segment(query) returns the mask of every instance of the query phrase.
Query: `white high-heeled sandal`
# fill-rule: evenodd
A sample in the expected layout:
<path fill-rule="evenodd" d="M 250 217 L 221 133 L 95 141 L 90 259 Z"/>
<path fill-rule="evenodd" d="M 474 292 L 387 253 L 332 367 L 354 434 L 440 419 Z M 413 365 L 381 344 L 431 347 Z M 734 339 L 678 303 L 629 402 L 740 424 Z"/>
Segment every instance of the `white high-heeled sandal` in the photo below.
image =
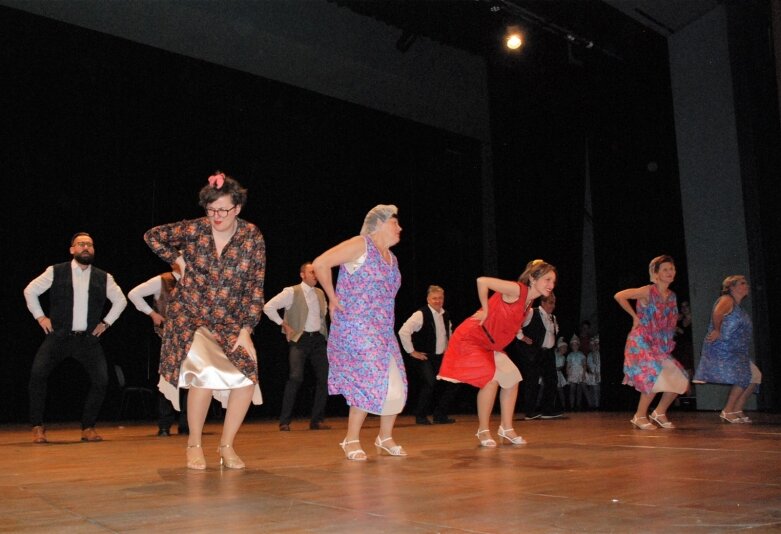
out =
<path fill-rule="evenodd" d="M 658 414 L 655 410 L 649 415 L 649 419 L 653 421 L 658 424 L 661 428 L 670 429 L 675 428 L 674 424 L 668 420 L 663 422 L 658 418 L 662 417 L 666 417 L 666 414 Z"/>
<path fill-rule="evenodd" d="M 630 421 L 630 423 L 640 430 L 654 430 L 656 427 L 649 421 L 648 421 L 647 417 L 638 417 L 635 415 Z M 644 423 L 640 422 L 644 419 L 649 422 Z"/>
<path fill-rule="evenodd" d="M 348 452 L 346 447 L 350 444 L 355 443 L 360 443 L 360 440 L 352 440 L 348 441 L 345 439 L 340 445 L 346 456 L 347 460 L 360 461 L 366 461 L 367 457 L 366 453 L 361 449 L 352 450 Z"/>
<path fill-rule="evenodd" d="M 507 433 L 515 430 L 511 428 L 509 429 L 504 429 L 500 424 L 498 431 L 498 435 L 502 438 L 508 440 L 511 444 L 516 445 L 526 444 L 527 443 L 521 436 L 511 437 Z"/>
<path fill-rule="evenodd" d="M 721 411 L 720 416 L 721 419 L 729 423 L 736 424 L 743 423 L 742 417 L 738 416 L 739 412 L 729 412 Z M 735 417 L 728 417 L 730 416 L 737 416 Z"/>
<path fill-rule="evenodd" d="M 495 448 L 497 445 L 496 441 L 491 437 L 489 428 L 484 430 L 479 430 L 475 435 L 480 441 L 481 446 L 489 448 Z M 488 438 L 486 439 L 481 438 L 480 435 L 488 432 Z"/>
<path fill-rule="evenodd" d="M 401 445 L 397 445 L 393 446 L 388 448 L 388 447 L 383 446 L 383 443 L 392 439 L 392 436 L 384 439 L 380 439 L 379 434 L 376 439 L 374 444 L 377 450 L 378 455 L 384 452 L 391 456 L 403 457 L 408 455 Z"/>

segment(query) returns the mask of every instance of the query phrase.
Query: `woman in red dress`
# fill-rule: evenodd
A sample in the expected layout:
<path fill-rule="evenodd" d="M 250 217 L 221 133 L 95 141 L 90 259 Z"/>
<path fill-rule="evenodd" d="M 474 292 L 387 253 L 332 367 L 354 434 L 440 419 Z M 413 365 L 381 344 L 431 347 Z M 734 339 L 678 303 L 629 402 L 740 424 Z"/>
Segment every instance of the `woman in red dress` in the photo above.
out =
<path fill-rule="evenodd" d="M 525 270 L 516 282 L 487 277 L 477 278 L 477 290 L 481 307 L 474 315 L 463 322 L 452 335 L 437 378 L 454 382 L 464 382 L 480 389 L 477 398 L 479 427 L 476 435 L 483 447 L 496 447 L 496 441 L 492 438 L 490 430 L 490 416 L 494 406 L 497 392 L 500 388 L 501 425 L 498 430 L 498 436 L 517 446 L 526 442 L 511 428 L 519 383 L 522 379 L 520 372 L 503 351 L 517 333 L 534 300 L 541 296 L 548 296 L 554 289 L 557 273 L 555 267 L 541 260 L 534 260 L 527 265 Z M 489 298 L 489 291 L 494 291 L 493 295 Z"/>

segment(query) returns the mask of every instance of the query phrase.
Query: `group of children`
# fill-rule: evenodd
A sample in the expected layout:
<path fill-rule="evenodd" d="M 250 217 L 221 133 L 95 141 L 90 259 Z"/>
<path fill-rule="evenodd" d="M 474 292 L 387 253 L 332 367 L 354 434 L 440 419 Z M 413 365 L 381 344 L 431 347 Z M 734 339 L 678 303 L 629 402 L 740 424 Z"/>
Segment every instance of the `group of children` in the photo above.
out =
<path fill-rule="evenodd" d="M 599 337 L 595 336 L 583 347 L 587 355 L 581 350 L 581 339 L 574 333 L 568 344 L 562 336 L 557 340 L 556 359 L 556 364 L 558 379 L 558 396 L 562 406 L 574 411 L 583 409 L 583 398 L 588 408 L 598 409 L 600 404 L 600 386 L 601 380 L 599 342 Z M 567 406 L 564 388 L 569 387 L 569 403 Z"/>

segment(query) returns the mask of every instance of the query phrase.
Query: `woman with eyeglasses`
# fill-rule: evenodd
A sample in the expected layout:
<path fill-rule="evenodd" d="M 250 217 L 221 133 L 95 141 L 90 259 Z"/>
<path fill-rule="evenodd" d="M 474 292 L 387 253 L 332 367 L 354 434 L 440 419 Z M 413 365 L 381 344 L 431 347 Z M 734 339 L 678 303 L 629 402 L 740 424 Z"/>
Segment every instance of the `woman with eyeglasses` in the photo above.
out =
<path fill-rule="evenodd" d="M 722 284 L 721 295 L 714 304 L 708 329 L 702 348 L 701 356 L 693 382 L 723 384 L 732 385 L 725 405 L 720 414 L 721 420 L 730 423 L 751 423 L 750 419 L 743 411 L 745 403 L 761 382 L 761 373 L 755 364 L 750 360 L 749 351 L 752 333 L 752 320 L 739 304 L 749 295 L 750 287 L 744 275 L 733 275 L 726 277 Z"/>
<path fill-rule="evenodd" d="M 233 448 L 233 442 L 251 403 L 262 404 L 258 381 L 257 353 L 250 335 L 261 317 L 264 302 L 265 248 L 263 236 L 256 226 L 238 217 L 247 200 L 247 191 L 233 178 L 217 171 L 200 191 L 199 204 L 205 209 L 206 217 L 158 226 L 147 231 L 144 237 L 150 248 L 166 263 L 179 263 L 183 276 L 170 298 L 162 339 L 159 388 L 178 410 L 178 388 L 189 388 L 187 406 L 190 435 L 186 452 L 187 468 L 201 470 L 207 468 L 200 438 L 212 398 L 217 398 L 227 408 L 218 450 L 221 466 L 239 469 L 246 467 Z"/>

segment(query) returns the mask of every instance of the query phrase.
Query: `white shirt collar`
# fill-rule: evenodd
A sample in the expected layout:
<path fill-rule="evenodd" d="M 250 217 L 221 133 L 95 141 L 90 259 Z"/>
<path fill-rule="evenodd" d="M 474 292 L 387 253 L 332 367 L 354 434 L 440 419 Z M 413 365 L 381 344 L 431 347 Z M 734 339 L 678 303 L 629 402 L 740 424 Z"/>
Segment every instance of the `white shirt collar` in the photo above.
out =
<path fill-rule="evenodd" d="M 78 263 L 74 258 L 71 262 L 71 267 L 72 271 L 77 269 L 79 273 L 89 273 L 91 269 L 91 265 L 88 265 L 86 269 L 82 269 L 82 267 L 80 263 Z"/>
<path fill-rule="evenodd" d="M 314 290 L 314 287 L 312 287 L 302 281 L 300 284 L 301 287 L 305 294 L 308 294 Z"/>

